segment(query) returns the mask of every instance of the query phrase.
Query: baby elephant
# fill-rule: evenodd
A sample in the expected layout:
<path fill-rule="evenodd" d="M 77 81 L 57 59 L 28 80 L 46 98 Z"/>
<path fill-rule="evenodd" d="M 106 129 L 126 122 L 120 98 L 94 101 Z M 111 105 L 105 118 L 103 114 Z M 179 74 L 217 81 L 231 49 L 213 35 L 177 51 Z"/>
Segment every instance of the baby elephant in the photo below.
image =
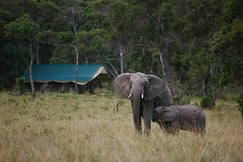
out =
<path fill-rule="evenodd" d="M 188 131 L 192 131 L 196 134 L 199 134 L 204 135 L 205 133 L 205 124 L 206 120 L 205 115 L 201 108 L 197 106 L 193 105 L 184 105 L 180 106 L 171 106 L 161 107 L 161 106 L 154 109 L 153 114 L 153 122 L 157 122 L 160 125 L 161 129 L 165 129 L 168 133 L 174 134 L 178 134 L 180 129 L 183 130 Z"/>

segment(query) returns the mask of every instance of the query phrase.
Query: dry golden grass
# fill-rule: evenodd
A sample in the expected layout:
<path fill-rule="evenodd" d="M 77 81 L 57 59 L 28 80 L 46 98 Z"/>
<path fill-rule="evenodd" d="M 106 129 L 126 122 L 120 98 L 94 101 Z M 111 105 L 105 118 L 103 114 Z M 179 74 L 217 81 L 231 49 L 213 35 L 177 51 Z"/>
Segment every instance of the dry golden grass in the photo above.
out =
<path fill-rule="evenodd" d="M 122 99 L 110 93 L 106 95 L 90 95 L 60 94 L 52 93 L 38 94 L 34 100 L 30 95 L 18 96 L 4 92 L 0 92 L 0 161 L 43 162 L 41 161 L 59 162 L 66 161 L 70 162 L 81 161 L 103 161 L 110 162 L 128 161 L 132 162 L 155 161 L 182 162 L 180 161 L 193 162 L 203 161 L 228 162 L 237 162 L 243 161 L 243 121 L 237 108 L 237 104 L 233 102 L 218 101 L 215 110 L 205 111 L 207 118 L 206 136 L 197 136 L 190 132 L 185 132 L 181 131 L 178 136 L 167 135 L 161 131 L 159 127 L 155 124 L 152 125 L 152 134 L 149 138 L 135 134 L 132 118 L 130 104 L 128 100 Z M 120 107 L 116 109 L 117 103 Z"/>

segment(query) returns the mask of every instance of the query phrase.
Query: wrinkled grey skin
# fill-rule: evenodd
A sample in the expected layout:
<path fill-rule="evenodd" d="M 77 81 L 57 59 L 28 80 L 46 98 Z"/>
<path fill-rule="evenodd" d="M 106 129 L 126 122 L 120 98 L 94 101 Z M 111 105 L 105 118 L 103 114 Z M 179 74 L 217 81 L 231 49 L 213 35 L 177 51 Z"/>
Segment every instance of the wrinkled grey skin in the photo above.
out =
<path fill-rule="evenodd" d="M 151 123 L 153 115 L 153 109 L 154 107 L 163 106 L 167 106 L 172 105 L 172 97 L 171 92 L 169 88 L 163 80 L 158 77 L 154 75 L 150 75 L 138 72 L 136 73 L 124 73 L 117 76 L 112 83 L 114 89 L 122 96 L 131 100 L 134 124 L 135 126 L 135 130 L 139 133 L 143 132 L 142 131 L 141 124 L 141 117 L 143 117 L 144 121 L 144 134 L 149 135 L 151 130 Z"/>
<path fill-rule="evenodd" d="M 206 118 L 204 113 L 200 107 L 193 105 L 183 105 L 181 106 L 170 106 L 164 107 L 160 106 L 154 109 L 153 116 L 153 122 L 157 122 L 160 125 L 161 129 L 165 129 L 167 133 L 176 134 L 178 134 L 180 129 L 183 130 L 188 131 L 192 131 L 196 134 L 201 134 L 201 135 L 205 134 L 205 132 Z"/>

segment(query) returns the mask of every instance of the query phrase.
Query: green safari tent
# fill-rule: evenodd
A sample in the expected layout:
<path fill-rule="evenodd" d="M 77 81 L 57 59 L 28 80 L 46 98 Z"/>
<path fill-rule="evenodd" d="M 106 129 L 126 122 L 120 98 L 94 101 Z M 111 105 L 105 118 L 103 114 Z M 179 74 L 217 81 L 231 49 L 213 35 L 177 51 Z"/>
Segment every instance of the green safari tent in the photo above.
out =
<path fill-rule="evenodd" d="M 66 83 L 75 82 L 75 73 L 76 65 L 74 64 L 34 64 L 32 68 L 32 77 L 34 82 L 41 83 L 55 82 L 60 83 Z M 95 79 L 99 76 L 108 76 L 107 72 L 102 64 L 79 64 L 78 67 L 77 84 L 81 85 L 85 85 Z M 24 75 L 26 82 L 30 82 L 29 73 L 29 69 Z"/>

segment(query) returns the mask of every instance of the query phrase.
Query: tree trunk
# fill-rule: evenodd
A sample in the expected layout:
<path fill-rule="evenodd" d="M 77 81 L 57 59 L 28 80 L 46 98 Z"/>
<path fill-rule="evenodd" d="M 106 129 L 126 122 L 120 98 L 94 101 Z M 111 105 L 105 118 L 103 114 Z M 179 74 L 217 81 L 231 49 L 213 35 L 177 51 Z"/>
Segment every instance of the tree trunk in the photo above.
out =
<path fill-rule="evenodd" d="M 114 78 L 119 75 L 118 71 L 117 70 L 114 66 L 110 61 L 107 61 L 111 68 L 111 69 L 106 66 L 106 71 L 107 69 L 112 76 Z"/>
<path fill-rule="evenodd" d="M 159 49 L 161 50 L 159 50 L 160 61 L 161 63 L 163 76 L 167 81 L 169 85 L 173 95 L 180 96 L 179 88 L 178 88 L 176 75 L 174 70 L 170 64 L 169 65 L 168 50 L 168 43 L 166 47 L 164 50 Z"/>
<path fill-rule="evenodd" d="M 39 64 L 40 64 L 40 50 L 39 43 L 38 39 L 34 41 L 34 47 L 35 51 L 36 63 Z"/>
<path fill-rule="evenodd" d="M 76 55 L 76 62 L 75 75 L 75 90 L 78 94 L 79 93 L 78 88 L 77 82 L 78 72 L 78 68 L 79 62 L 78 64 L 79 56 L 79 51 L 77 46 L 76 45 L 72 46 L 74 47 Z"/>
<path fill-rule="evenodd" d="M 161 51 L 159 51 L 159 55 L 162 68 L 162 75 L 165 79 L 166 75 L 165 70 L 165 66 L 163 56 L 163 52 Z"/>
<path fill-rule="evenodd" d="M 35 88 L 33 79 L 32 75 L 33 77 L 32 72 L 32 66 L 34 61 L 34 57 L 32 49 L 32 40 L 33 39 L 29 38 L 29 44 L 30 42 L 29 47 L 29 51 L 31 59 L 30 58 L 29 72 L 29 76 L 31 85 L 32 95 L 33 99 L 35 96 Z"/>
<path fill-rule="evenodd" d="M 121 73 L 124 73 L 125 67 L 125 66 L 124 59 L 125 61 L 124 56 L 125 58 L 124 51 L 126 50 L 123 49 L 121 44 L 119 44 L 120 60 L 120 67 Z"/>
<path fill-rule="evenodd" d="M 73 27 L 74 32 L 76 37 L 78 36 L 77 29 L 77 15 L 78 15 L 75 11 L 73 6 L 72 8 L 72 12 L 71 19 L 71 23 Z"/>
<path fill-rule="evenodd" d="M 204 77 L 201 82 L 202 82 L 202 95 L 205 96 L 207 95 L 206 90 L 205 81 Z"/>

